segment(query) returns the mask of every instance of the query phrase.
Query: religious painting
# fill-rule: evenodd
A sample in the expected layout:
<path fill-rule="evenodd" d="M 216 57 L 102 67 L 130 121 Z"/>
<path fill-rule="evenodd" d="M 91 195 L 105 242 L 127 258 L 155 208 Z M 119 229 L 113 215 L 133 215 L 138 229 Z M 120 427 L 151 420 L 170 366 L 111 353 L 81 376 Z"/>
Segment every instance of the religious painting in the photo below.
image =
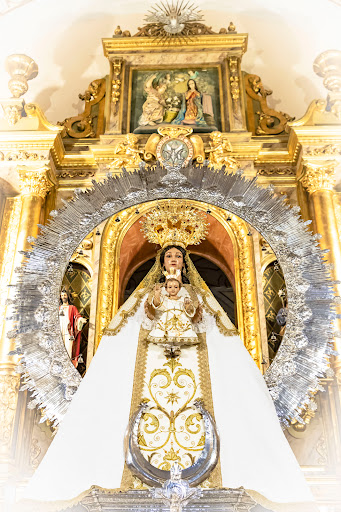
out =
<path fill-rule="evenodd" d="M 164 69 L 132 69 L 131 110 L 130 131 L 139 134 L 156 132 L 159 127 L 167 125 L 183 125 L 192 127 L 194 132 L 208 133 L 212 131 L 221 130 L 221 111 L 220 102 L 219 71 L 218 67 L 204 67 L 190 69 L 186 68 Z"/>

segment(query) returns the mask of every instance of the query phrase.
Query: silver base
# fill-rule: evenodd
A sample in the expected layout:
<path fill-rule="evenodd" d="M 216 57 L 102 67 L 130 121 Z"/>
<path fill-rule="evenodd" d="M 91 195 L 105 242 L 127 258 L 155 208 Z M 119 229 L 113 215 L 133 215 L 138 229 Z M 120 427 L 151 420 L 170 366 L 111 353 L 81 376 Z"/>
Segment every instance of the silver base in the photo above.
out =
<path fill-rule="evenodd" d="M 93 488 L 90 495 L 86 497 L 81 501 L 81 505 L 89 512 L 103 512 L 101 511 L 119 512 L 123 511 L 128 512 L 165 512 L 170 510 L 161 500 L 152 498 L 149 490 L 133 490 L 125 492 L 112 494 L 106 493 L 99 489 Z M 254 500 L 242 489 L 218 490 L 213 489 L 211 490 L 204 490 L 201 498 L 193 500 L 183 508 L 184 511 L 193 512 L 249 512 L 256 504 Z"/>

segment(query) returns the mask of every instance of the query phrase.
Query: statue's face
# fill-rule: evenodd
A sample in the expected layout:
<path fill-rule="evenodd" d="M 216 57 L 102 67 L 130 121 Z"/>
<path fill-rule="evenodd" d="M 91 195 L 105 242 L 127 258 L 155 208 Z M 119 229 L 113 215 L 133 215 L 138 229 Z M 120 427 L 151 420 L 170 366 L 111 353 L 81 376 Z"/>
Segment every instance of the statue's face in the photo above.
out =
<path fill-rule="evenodd" d="M 169 293 L 170 297 L 176 296 L 178 293 L 180 289 L 180 287 L 179 283 L 175 280 L 171 280 L 166 283 L 166 291 Z"/>
<path fill-rule="evenodd" d="M 182 269 L 183 265 L 183 256 L 182 252 L 175 248 L 170 248 L 172 249 L 167 250 L 164 257 L 164 265 L 167 272 L 170 272 L 171 269 Z"/>
<path fill-rule="evenodd" d="M 68 302 L 68 296 L 66 292 L 64 291 L 62 291 L 60 295 L 61 299 L 63 304 L 67 304 Z"/>

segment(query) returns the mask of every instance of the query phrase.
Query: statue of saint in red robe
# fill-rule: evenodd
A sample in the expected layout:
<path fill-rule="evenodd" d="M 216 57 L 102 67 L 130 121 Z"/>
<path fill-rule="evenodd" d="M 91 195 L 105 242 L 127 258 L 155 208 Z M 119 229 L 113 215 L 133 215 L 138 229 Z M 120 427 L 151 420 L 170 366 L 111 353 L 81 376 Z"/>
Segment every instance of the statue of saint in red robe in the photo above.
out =
<path fill-rule="evenodd" d="M 81 316 L 76 307 L 70 303 L 71 301 L 67 291 L 63 289 L 60 295 L 60 300 L 59 315 L 61 331 L 64 343 L 67 351 L 75 367 L 78 365 L 78 359 L 80 352 L 81 331 L 87 320 Z"/>

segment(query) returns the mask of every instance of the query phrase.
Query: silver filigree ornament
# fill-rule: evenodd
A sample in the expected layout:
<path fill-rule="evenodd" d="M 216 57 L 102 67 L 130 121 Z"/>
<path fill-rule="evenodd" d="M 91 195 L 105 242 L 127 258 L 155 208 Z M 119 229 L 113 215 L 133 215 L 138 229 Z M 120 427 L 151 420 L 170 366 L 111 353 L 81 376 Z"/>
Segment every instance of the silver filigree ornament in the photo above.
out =
<path fill-rule="evenodd" d="M 54 212 L 47 226 L 39 226 L 41 231 L 19 272 L 12 303 L 15 327 L 9 335 L 16 338 L 17 345 L 23 354 L 18 370 L 23 374 L 24 383 L 34 394 L 34 406 L 44 407 L 46 417 L 55 424 L 59 423 L 66 412 L 75 388 L 79 386 L 81 378 L 68 357 L 60 333 L 58 315 L 59 292 L 64 274 L 73 252 L 89 232 L 102 222 L 126 208 L 159 199 L 191 199 L 204 203 L 206 210 L 211 205 L 218 206 L 242 218 L 262 235 L 272 248 L 283 271 L 286 283 L 289 309 L 286 331 L 278 353 L 265 375 L 265 379 L 272 395 L 278 416 L 284 426 L 292 417 L 300 418 L 300 411 L 309 401 L 310 393 L 316 391 L 318 379 L 329 372 L 328 356 L 332 352 L 333 324 L 335 318 L 334 285 L 323 260 L 325 252 L 321 251 L 307 226 L 299 216 L 297 208 L 292 208 L 275 195 L 271 187 L 265 188 L 257 186 L 256 179 L 247 179 L 242 173 L 226 174 L 220 169 L 208 168 L 207 163 L 197 166 L 191 163 L 182 169 L 165 169 L 158 164 L 151 168 L 143 167 L 131 173 L 124 170 L 119 176 L 110 175 L 101 182 L 93 182 L 93 187 L 78 193 L 59 210 Z M 57 375 L 52 375 L 49 365 L 44 362 L 52 350 L 59 353 L 53 356 L 59 371 Z M 183 177 L 176 188 L 172 179 L 175 172 Z M 50 339 L 40 338 L 37 333 L 42 333 Z"/>
<path fill-rule="evenodd" d="M 152 24 L 158 26 L 165 32 L 165 36 L 172 37 L 180 35 L 183 31 L 186 25 L 196 22 L 202 21 L 203 17 L 200 10 L 190 2 L 185 0 L 178 0 L 176 3 L 166 0 L 152 7 L 148 14 L 146 15 L 145 20 L 148 24 Z"/>
<path fill-rule="evenodd" d="M 182 470 L 181 466 L 175 461 L 170 470 L 170 479 L 165 482 L 161 488 L 155 488 L 151 490 L 151 494 L 154 499 L 161 499 L 169 508 L 171 512 L 182 512 L 183 507 L 187 505 L 191 500 L 201 498 L 203 493 L 202 489 L 197 487 L 193 488 L 190 487 L 187 481 L 181 478 Z"/>

